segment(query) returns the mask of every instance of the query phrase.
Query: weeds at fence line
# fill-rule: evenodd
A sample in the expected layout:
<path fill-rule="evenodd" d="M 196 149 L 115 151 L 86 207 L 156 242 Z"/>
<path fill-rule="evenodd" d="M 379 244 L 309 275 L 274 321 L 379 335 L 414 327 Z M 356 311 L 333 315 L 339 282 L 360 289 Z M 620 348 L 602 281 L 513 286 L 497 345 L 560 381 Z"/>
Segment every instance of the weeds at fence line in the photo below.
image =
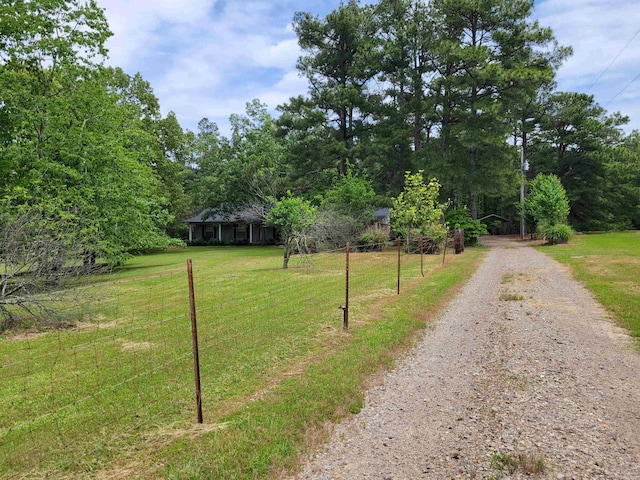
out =
<path fill-rule="evenodd" d="M 143 263 L 100 278 L 82 288 L 95 289 L 94 302 L 70 307 L 83 309 L 83 320 L 72 329 L 18 334 L 0 339 L 0 371 L 3 409 L 0 413 L 0 478 L 51 476 L 66 477 L 107 470 L 147 457 L 167 438 L 167 430 L 175 431 L 175 438 L 198 434 L 192 425 L 197 416 L 197 405 L 204 405 L 208 425 L 214 429 L 227 415 L 267 396 L 282 381 L 298 375 L 310 364 L 349 341 L 340 327 L 340 316 L 336 306 L 344 301 L 346 309 L 342 324 L 352 331 L 376 322 L 385 305 L 394 298 L 396 282 L 396 250 L 339 251 L 308 256 L 301 262 L 292 261 L 288 271 L 281 270 L 279 249 L 204 249 L 199 257 L 194 256 L 192 275 L 197 306 L 199 347 L 202 382 L 200 399 L 193 405 L 193 338 L 190 331 L 191 307 L 183 260 L 180 268 L 169 254 L 154 259 L 168 264 L 164 267 Z M 426 267 L 419 256 L 400 253 L 402 278 L 407 292 L 421 280 Z M 433 260 L 426 265 L 427 273 L 437 267 Z"/>

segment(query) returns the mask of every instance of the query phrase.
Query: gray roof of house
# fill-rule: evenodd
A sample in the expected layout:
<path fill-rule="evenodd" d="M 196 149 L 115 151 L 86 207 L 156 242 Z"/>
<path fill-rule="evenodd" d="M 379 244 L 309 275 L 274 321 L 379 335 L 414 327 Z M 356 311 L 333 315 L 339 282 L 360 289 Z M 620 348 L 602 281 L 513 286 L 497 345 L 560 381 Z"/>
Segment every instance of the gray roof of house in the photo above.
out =
<path fill-rule="evenodd" d="M 197 215 L 184 221 L 187 223 L 253 223 L 262 221 L 263 219 L 253 211 L 247 210 L 241 210 L 228 214 L 220 213 L 216 213 L 210 209 L 205 209 Z"/>
<path fill-rule="evenodd" d="M 383 208 L 378 208 L 375 212 L 373 216 L 373 219 L 379 221 L 388 221 L 389 217 L 390 208 L 388 207 L 381 207 Z"/>
<path fill-rule="evenodd" d="M 187 223 L 252 223 L 259 222 L 263 220 L 255 211 L 248 209 L 241 210 L 229 214 L 217 213 L 210 209 L 205 209 L 197 215 L 184 221 Z M 373 216 L 374 220 L 382 222 L 388 222 L 390 207 L 383 207 L 381 208 L 377 208 Z"/>

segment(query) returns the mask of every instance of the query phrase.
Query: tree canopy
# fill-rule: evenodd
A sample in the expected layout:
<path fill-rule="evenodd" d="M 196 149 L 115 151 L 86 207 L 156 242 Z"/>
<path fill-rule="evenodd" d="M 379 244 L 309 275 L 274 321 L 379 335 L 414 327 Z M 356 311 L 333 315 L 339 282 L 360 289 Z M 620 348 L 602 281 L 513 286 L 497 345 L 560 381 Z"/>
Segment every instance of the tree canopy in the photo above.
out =
<path fill-rule="evenodd" d="M 494 213 L 511 220 L 518 214 L 520 174 L 530 181 L 538 174 L 557 175 L 569 201 L 569 223 L 578 229 L 640 228 L 640 150 L 637 131 L 627 135 L 622 130 L 628 119 L 618 113 L 608 113 L 587 94 L 555 91 L 554 73 L 572 51 L 557 44 L 552 31 L 532 19 L 533 0 L 431 0 L 379 0 L 368 5 L 349 0 L 324 17 L 298 11 L 292 22 L 302 53 L 297 65 L 300 74 L 308 83 L 308 92 L 277 107 L 277 115 L 257 99 L 247 103 L 245 112 L 230 115 L 230 134 L 223 134 L 215 123 L 203 118 L 196 132 L 185 131 L 172 111 L 164 117 L 152 87 L 140 74 L 104 66 L 107 39 L 112 36 L 103 11 L 94 0 L 7 0 L 0 5 L 0 199 L 4 224 L 31 212 L 43 221 L 71 225 L 95 256 L 112 265 L 123 261 L 129 254 L 167 245 L 170 236 L 185 236 L 184 218 L 206 208 L 223 211 L 253 206 L 264 209 L 274 200 L 297 198 L 318 208 L 317 222 L 334 231 L 329 221 L 340 216 L 343 226 L 364 226 L 370 207 L 395 204 L 396 213 L 416 182 L 415 171 L 439 180 L 436 204 L 446 203 L 476 218 Z M 346 236 L 331 240 L 343 244 Z"/>
<path fill-rule="evenodd" d="M 439 192 L 441 186 L 435 177 L 425 184 L 422 170 L 415 174 L 406 171 L 405 178 L 405 188 L 393 201 L 393 206 L 390 212 L 391 228 L 406 239 L 408 245 L 416 237 L 425 236 L 438 243 L 444 240 L 446 232 L 444 217 L 445 205 L 439 203 Z"/>

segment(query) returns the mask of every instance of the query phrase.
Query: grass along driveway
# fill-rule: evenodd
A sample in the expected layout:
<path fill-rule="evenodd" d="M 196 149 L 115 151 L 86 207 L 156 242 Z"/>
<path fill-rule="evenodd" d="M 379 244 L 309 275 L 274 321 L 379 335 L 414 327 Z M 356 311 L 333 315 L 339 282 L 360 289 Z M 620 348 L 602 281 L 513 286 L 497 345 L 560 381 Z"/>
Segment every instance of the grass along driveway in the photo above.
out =
<path fill-rule="evenodd" d="M 419 255 L 403 256 L 402 295 L 396 295 L 396 251 L 351 254 L 350 332 L 343 333 L 341 306 L 344 302 L 344 254 L 324 254 L 296 261 L 288 271 L 282 271 L 280 248 L 193 248 L 137 258 L 113 274 L 99 277 L 89 286 L 83 321 L 75 329 L 0 338 L 0 372 L 2 386 L 0 420 L 0 476 L 129 478 L 132 474 L 150 477 L 189 478 L 266 478 L 292 466 L 309 441 L 325 422 L 360 409 L 366 384 L 371 375 L 392 362 L 398 351 L 410 345 L 416 334 L 428 324 L 429 313 L 472 273 L 482 252 L 472 249 L 461 256 L 449 256 L 443 268 L 440 257 L 425 257 L 425 279 L 420 274 Z M 205 426 L 195 425 L 190 326 L 185 262 L 187 257 L 193 258 L 198 314 Z"/>
<path fill-rule="evenodd" d="M 550 247 L 538 247 L 542 251 L 571 268 L 577 280 L 581 281 L 614 316 L 621 326 L 629 330 L 630 334 L 636 338 L 640 337 L 640 231 L 599 234 L 576 235 L 569 244 Z"/>

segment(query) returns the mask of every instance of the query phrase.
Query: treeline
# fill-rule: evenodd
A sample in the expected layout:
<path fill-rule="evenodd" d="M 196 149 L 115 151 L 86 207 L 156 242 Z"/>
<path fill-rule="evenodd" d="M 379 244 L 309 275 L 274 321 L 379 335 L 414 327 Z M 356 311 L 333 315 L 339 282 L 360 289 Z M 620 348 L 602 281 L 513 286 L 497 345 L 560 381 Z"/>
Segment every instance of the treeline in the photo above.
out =
<path fill-rule="evenodd" d="M 370 203 L 384 207 L 402 190 L 406 171 L 424 170 L 425 178 L 439 178 L 443 200 L 468 209 L 474 219 L 494 213 L 507 218 L 517 217 L 522 162 L 529 180 L 539 173 L 558 174 L 570 200 L 570 221 L 577 230 L 640 228 L 640 136 L 635 132 L 626 136 L 620 128 L 629 120 L 619 114 L 609 115 L 587 95 L 555 91 L 554 74 L 571 49 L 558 46 L 551 31 L 530 19 L 534 1 L 383 0 L 368 6 L 350 0 L 324 18 L 298 12 L 292 21 L 303 52 L 297 67 L 309 83 L 309 93 L 280 106 L 277 119 L 258 100 L 248 103 L 246 113 L 231 115 L 231 135 L 222 135 L 215 124 L 204 118 L 194 133 L 183 130 L 172 112 L 164 119 L 150 85 L 140 76 L 104 66 L 105 42 L 111 34 L 103 12 L 94 1 L 62 0 L 8 0 L 0 6 L 0 175 L 1 223 L 6 225 L 23 213 L 37 212 L 37 218 L 61 219 L 60 224 L 72 225 L 93 255 L 117 264 L 129 253 L 166 245 L 186 232 L 182 220 L 201 208 L 232 208 L 284 197 L 288 190 L 319 205 L 351 175 L 369 182 L 375 193 Z"/>
<path fill-rule="evenodd" d="M 464 0 L 382 0 L 364 7 L 351 0 L 322 19 L 307 13 L 296 13 L 293 25 L 304 55 L 298 61 L 299 72 L 309 81 L 309 92 L 278 107 L 278 119 L 272 118 L 257 100 L 248 105 L 246 116 L 231 116 L 232 138 L 224 139 L 208 121 L 201 122 L 194 153 L 203 206 L 233 205 L 256 202 L 267 195 L 282 196 L 288 189 L 311 200 L 320 199 L 350 171 L 372 182 L 376 205 L 387 205 L 402 189 L 406 171 L 423 171 L 426 179 L 437 177 L 442 185 L 442 199 L 455 207 L 466 207 L 474 219 L 494 213 L 517 222 L 520 184 L 540 173 L 558 175 L 570 200 L 570 223 L 579 230 L 640 228 L 640 138 L 636 132 L 626 136 L 621 128 L 629 121 L 618 113 L 610 115 L 586 94 L 555 91 L 554 74 L 572 50 L 558 45 L 550 30 L 531 20 L 533 1 L 519 0 L 477 2 Z"/>
<path fill-rule="evenodd" d="M 116 68 L 106 68 L 102 63 L 106 55 L 105 42 L 111 34 L 104 13 L 94 1 L 62 0 L 8 0 L 0 5 L 0 230 L 3 238 L 15 238 L 17 225 L 27 225 L 26 218 L 38 219 L 36 223 L 48 225 L 45 229 L 30 224 L 30 232 L 46 231 L 62 245 L 74 244 L 74 252 L 66 252 L 65 259 L 84 252 L 90 263 L 97 257 L 110 264 L 120 263 L 131 253 L 168 245 L 170 236 L 182 228 L 181 219 L 194 208 L 184 189 L 191 172 L 188 156 L 190 134 L 185 134 L 173 114 L 162 119 L 158 101 L 148 83 L 139 74 L 131 76 Z M 3 258 L 10 254 L 2 250 Z"/>

